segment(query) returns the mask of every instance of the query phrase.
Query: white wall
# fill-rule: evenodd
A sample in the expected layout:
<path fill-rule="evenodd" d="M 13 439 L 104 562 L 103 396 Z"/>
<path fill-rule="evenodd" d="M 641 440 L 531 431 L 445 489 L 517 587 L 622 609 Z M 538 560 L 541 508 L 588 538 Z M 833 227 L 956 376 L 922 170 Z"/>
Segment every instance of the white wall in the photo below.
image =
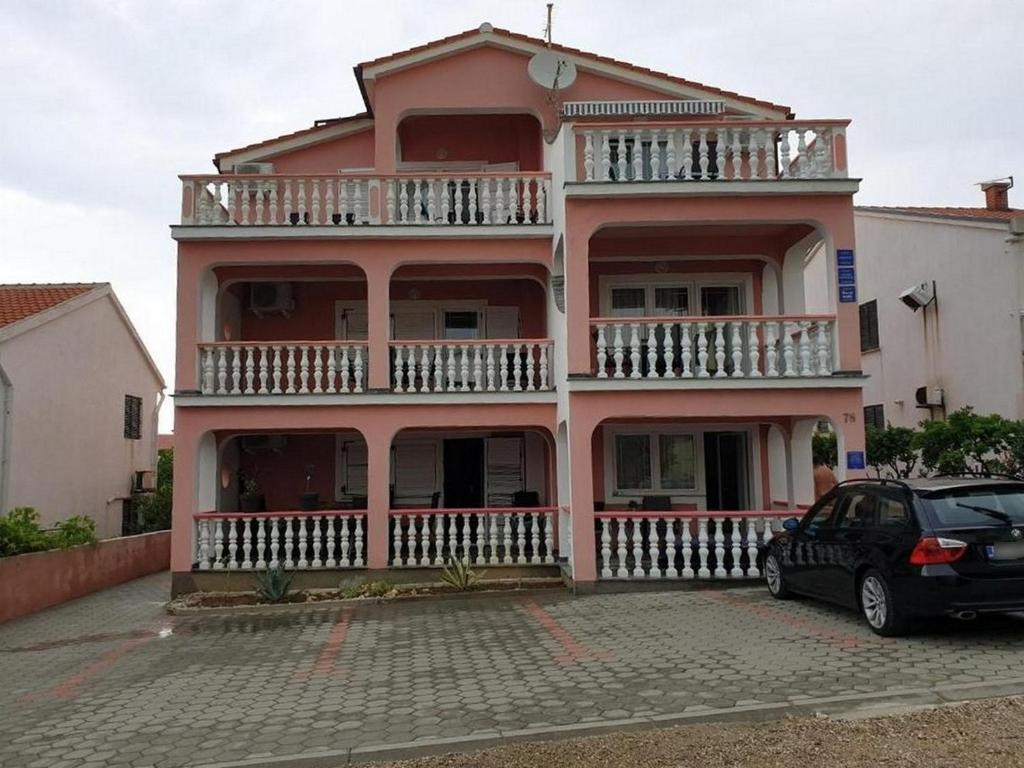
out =
<path fill-rule="evenodd" d="M 0 343 L 0 365 L 10 381 L 7 486 L 4 490 L 4 512 L 16 506 L 33 506 L 47 527 L 72 515 L 87 515 L 95 520 L 100 537 L 120 536 L 122 517 L 121 497 L 128 495 L 135 470 L 155 469 L 157 431 L 155 413 L 161 387 L 109 296 L 103 296 L 67 314 Z M 124 439 L 124 395 L 142 396 L 142 440 Z"/>
<path fill-rule="evenodd" d="M 1011 418 L 1024 418 L 1019 275 L 1022 246 L 1006 243 L 1007 225 L 891 216 L 859 211 L 855 214 L 859 303 L 878 299 L 880 350 L 863 354 L 862 369 L 869 377 L 864 386 L 864 405 L 884 404 L 885 419 L 895 425 L 913 426 L 930 415 L 928 410 L 916 407 L 915 390 L 925 384 L 944 388 L 948 413 L 969 404 L 981 413 L 998 413 Z M 938 306 L 926 309 L 927 334 L 922 310 L 914 312 L 899 301 L 898 295 L 911 284 L 936 280 Z"/>

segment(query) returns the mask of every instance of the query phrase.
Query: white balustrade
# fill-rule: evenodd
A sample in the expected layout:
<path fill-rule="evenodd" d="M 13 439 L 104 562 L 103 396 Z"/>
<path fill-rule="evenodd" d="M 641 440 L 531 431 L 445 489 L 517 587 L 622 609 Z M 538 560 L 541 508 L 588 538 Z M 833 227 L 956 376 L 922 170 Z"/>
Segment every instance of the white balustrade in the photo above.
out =
<path fill-rule="evenodd" d="M 392 353 L 392 386 L 395 393 L 468 392 L 546 391 L 553 388 L 550 376 L 553 343 L 546 339 L 520 339 L 516 340 L 475 340 L 457 341 L 435 340 L 397 341 L 390 342 Z"/>
<path fill-rule="evenodd" d="M 206 395 L 325 394 L 358 393 L 364 390 L 364 378 L 367 365 L 367 344 L 358 342 L 332 342 L 223 342 L 199 345 L 201 393 Z"/>
<path fill-rule="evenodd" d="M 244 226 L 352 226 L 390 224 L 434 224 L 491 225 L 546 224 L 551 222 L 551 175 L 512 173 L 445 176 L 406 174 L 383 177 L 313 174 L 298 176 L 267 174 L 239 175 L 192 175 L 183 177 L 182 224 Z"/>
<path fill-rule="evenodd" d="M 664 379 L 712 378 L 721 379 L 831 376 L 835 366 L 834 316 L 766 316 L 762 317 L 713 317 L 599 318 L 591 320 L 595 349 L 597 378 Z"/>
<path fill-rule="evenodd" d="M 447 224 L 454 225 L 500 225 L 545 224 L 551 222 L 550 177 L 545 174 L 492 174 L 464 176 L 463 175 L 408 175 L 386 180 L 388 187 L 385 203 L 387 223 L 407 225 Z"/>
<path fill-rule="evenodd" d="M 597 513 L 597 568 L 601 579 L 693 579 L 756 578 L 761 574 L 756 560 L 759 545 L 769 540 L 774 531 L 781 530 L 781 517 L 774 513 L 754 512 L 694 512 L 681 513 L 647 512 Z"/>
<path fill-rule="evenodd" d="M 391 546 L 389 565 L 442 567 L 451 560 L 462 560 L 479 565 L 515 564 L 520 565 L 551 564 L 555 562 L 554 537 L 554 522 L 557 509 L 553 507 L 443 510 L 391 510 Z"/>
<path fill-rule="evenodd" d="M 321 568 L 364 568 L 363 553 L 365 549 L 365 513 L 336 510 L 312 512 L 230 513 L 206 513 L 195 516 L 195 559 L 199 570 L 261 570 L 279 565 L 289 569 L 306 570 Z"/>
<path fill-rule="evenodd" d="M 582 180 L 588 182 L 647 181 L 729 181 L 789 178 L 802 179 L 846 178 L 846 170 L 836 159 L 835 139 L 845 135 L 845 123 L 834 121 L 822 123 L 789 121 L 776 123 L 692 123 L 682 126 L 659 124 L 577 128 L 583 153 Z"/>

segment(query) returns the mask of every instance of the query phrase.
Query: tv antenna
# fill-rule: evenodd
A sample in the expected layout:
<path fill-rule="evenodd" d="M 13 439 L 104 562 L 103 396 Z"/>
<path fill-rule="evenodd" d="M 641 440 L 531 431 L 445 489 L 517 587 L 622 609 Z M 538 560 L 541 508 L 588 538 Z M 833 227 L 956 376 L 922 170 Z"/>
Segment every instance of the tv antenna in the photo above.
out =
<path fill-rule="evenodd" d="M 534 55 L 530 60 L 528 66 L 528 74 L 533 81 L 550 92 L 548 101 L 553 104 L 557 99 L 559 89 L 568 87 L 575 81 L 577 73 L 575 64 L 569 57 L 552 49 L 552 19 L 554 2 L 547 4 L 547 17 L 544 32 L 544 37 L 547 48 Z"/>

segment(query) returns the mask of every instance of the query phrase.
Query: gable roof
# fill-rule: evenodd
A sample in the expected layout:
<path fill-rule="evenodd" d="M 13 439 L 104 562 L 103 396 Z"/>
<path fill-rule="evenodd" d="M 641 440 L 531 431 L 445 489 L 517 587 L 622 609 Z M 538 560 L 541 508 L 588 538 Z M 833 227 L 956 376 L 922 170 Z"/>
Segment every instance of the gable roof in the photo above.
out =
<path fill-rule="evenodd" d="M 0 329 L 45 311 L 105 284 L 99 283 L 77 283 L 75 284 L 0 284 Z"/>
<path fill-rule="evenodd" d="M 423 55 L 435 52 L 438 57 L 449 53 L 445 49 L 454 46 L 464 49 L 476 45 L 493 44 L 518 50 L 548 48 L 564 53 L 578 59 L 619 69 L 624 75 L 645 76 L 664 81 L 665 85 L 679 86 L 693 89 L 729 100 L 742 102 L 758 108 L 785 112 L 788 119 L 794 116 L 790 107 L 754 98 L 627 62 L 580 49 L 553 43 L 549 44 L 543 39 L 513 32 L 484 23 L 480 27 L 377 58 L 357 65 L 355 69 L 368 110 L 372 111 L 364 85 L 364 80 L 373 78 L 381 68 L 389 70 L 400 67 L 405 59 L 416 59 L 417 63 L 434 57 Z"/>
<path fill-rule="evenodd" d="M 348 116 L 317 120 L 312 127 L 296 131 L 217 153 L 212 161 L 219 170 L 223 159 L 232 158 L 234 163 L 247 162 L 256 157 L 266 157 L 301 146 L 305 147 L 371 128 L 374 120 L 369 112 L 363 112 Z"/>
<path fill-rule="evenodd" d="M 1024 209 L 994 210 L 981 207 L 937 207 L 915 206 L 855 206 L 856 211 L 918 216 L 933 218 L 953 219 L 977 221 L 999 222 L 1008 221 L 1015 217 L 1024 216 Z"/>
<path fill-rule="evenodd" d="M 166 387 L 163 377 L 109 283 L 70 283 L 66 284 L 0 284 L 0 343 L 72 312 L 83 306 L 104 298 L 108 298 L 162 389 Z"/>

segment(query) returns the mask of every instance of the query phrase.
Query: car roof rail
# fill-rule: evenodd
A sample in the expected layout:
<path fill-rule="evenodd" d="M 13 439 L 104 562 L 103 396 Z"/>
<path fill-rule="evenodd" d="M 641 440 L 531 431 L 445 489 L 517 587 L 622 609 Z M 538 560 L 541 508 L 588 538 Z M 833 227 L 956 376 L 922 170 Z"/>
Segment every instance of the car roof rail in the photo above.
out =
<path fill-rule="evenodd" d="M 874 477 L 867 477 L 863 478 L 855 478 L 842 481 L 836 484 L 836 487 L 859 483 L 872 483 L 882 485 L 893 485 L 898 486 L 907 491 L 912 493 L 914 489 L 908 483 L 901 479 Z"/>

